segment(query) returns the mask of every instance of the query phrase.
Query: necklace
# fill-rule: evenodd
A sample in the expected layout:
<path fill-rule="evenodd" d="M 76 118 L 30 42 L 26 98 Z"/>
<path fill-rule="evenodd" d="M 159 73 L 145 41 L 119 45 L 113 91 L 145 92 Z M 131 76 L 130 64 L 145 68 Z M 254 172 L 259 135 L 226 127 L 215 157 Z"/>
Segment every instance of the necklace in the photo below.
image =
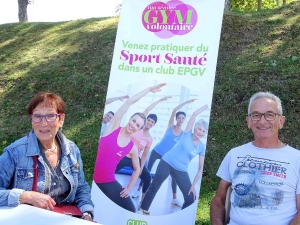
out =
<path fill-rule="evenodd" d="M 44 151 L 55 152 L 57 151 L 57 147 L 56 144 L 54 148 L 44 149 Z"/>

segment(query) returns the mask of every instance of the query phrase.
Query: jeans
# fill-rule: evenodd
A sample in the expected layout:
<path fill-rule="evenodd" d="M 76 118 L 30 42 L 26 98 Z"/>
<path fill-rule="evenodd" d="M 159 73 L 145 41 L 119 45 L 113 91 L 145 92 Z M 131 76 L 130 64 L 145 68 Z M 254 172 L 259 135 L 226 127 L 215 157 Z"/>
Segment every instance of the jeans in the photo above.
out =
<path fill-rule="evenodd" d="M 28 135 L 16 141 L 4 149 L 4 153 L 0 157 L 0 206 L 7 206 L 12 207 L 20 205 L 19 198 L 23 191 L 31 191 L 34 178 L 33 163 L 33 156 L 38 156 L 38 177 L 37 192 L 44 193 L 46 179 L 45 168 L 43 165 L 43 158 L 41 155 L 37 137 L 33 131 L 30 131 Z M 70 191 L 65 199 L 60 204 L 67 204 L 76 202 L 77 207 L 83 212 L 88 211 L 93 211 L 93 204 L 91 200 L 90 187 L 84 178 L 83 165 L 78 147 L 71 141 L 66 138 L 61 131 L 58 131 L 56 135 L 61 147 L 62 153 L 60 167 L 64 177 L 66 177 L 70 184 Z"/>

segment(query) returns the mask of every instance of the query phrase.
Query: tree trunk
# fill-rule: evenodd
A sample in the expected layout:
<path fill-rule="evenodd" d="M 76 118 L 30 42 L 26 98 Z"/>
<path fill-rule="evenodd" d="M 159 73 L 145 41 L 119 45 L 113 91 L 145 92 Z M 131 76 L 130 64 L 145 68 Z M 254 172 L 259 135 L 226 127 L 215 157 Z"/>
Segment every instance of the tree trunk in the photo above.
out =
<path fill-rule="evenodd" d="M 225 2 L 224 9 L 229 10 L 231 10 L 231 4 L 230 0 L 225 0 Z"/>
<path fill-rule="evenodd" d="M 283 0 L 283 6 L 287 5 L 286 4 L 286 0 Z"/>
<path fill-rule="evenodd" d="M 28 4 L 28 0 L 18 0 L 18 7 L 19 11 L 18 12 L 19 22 L 28 22 L 27 9 Z"/>
<path fill-rule="evenodd" d="M 262 8 L 262 0 L 258 0 L 258 10 L 261 10 Z"/>

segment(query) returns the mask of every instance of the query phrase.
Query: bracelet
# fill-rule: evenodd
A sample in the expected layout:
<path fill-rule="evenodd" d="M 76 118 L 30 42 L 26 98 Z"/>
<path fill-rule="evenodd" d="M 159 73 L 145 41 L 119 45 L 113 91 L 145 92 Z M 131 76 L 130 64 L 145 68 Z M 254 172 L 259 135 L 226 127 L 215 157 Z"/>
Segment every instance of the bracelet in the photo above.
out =
<path fill-rule="evenodd" d="M 18 200 L 18 203 L 21 204 L 23 204 L 21 202 L 21 198 L 22 194 L 26 191 L 22 191 L 24 192 L 20 193 Z"/>

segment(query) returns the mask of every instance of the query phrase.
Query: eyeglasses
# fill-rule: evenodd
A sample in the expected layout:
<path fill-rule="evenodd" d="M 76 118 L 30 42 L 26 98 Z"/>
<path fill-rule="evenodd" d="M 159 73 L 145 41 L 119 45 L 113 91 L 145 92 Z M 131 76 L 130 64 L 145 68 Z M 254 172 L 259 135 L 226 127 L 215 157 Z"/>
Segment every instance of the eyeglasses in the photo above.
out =
<path fill-rule="evenodd" d="M 38 123 L 42 121 L 43 118 L 45 118 L 47 122 L 54 122 L 57 118 L 57 117 L 61 115 L 62 114 L 48 114 L 44 115 L 38 114 L 30 114 L 31 121 L 34 122 Z"/>
<path fill-rule="evenodd" d="M 261 119 L 262 115 L 264 116 L 265 120 L 270 121 L 271 121 L 275 120 L 276 116 L 277 115 L 281 116 L 280 114 L 272 112 L 268 112 L 266 113 L 252 113 L 248 115 L 251 119 L 251 120 L 255 121 L 259 121 Z"/>

